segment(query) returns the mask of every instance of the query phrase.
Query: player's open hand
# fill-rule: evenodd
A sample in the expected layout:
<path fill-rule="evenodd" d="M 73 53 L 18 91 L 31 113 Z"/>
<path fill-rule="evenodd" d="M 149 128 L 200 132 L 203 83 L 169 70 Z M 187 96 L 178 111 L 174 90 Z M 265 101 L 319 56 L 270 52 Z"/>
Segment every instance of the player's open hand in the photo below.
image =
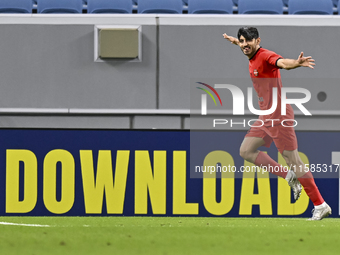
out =
<path fill-rule="evenodd" d="M 312 68 L 310 69 L 314 69 L 315 64 L 315 60 L 310 56 L 306 57 L 303 56 L 303 52 L 301 52 L 297 60 L 300 66 Z"/>
<path fill-rule="evenodd" d="M 225 32 L 223 35 L 224 39 L 226 39 L 232 43 L 233 44 L 238 45 L 239 44 L 239 40 L 236 38 L 232 36 L 228 36 Z"/>

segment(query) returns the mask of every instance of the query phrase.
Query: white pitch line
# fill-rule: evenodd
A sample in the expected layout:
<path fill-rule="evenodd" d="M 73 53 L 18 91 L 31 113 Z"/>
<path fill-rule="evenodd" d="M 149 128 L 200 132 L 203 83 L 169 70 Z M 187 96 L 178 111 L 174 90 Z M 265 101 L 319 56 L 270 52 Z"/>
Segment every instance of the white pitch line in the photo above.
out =
<path fill-rule="evenodd" d="M 24 224 L 18 223 L 4 222 L 0 222 L 0 225 L 9 225 L 22 226 L 37 227 L 50 227 L 50 225 L 46 225 L 34 224 Z"/>

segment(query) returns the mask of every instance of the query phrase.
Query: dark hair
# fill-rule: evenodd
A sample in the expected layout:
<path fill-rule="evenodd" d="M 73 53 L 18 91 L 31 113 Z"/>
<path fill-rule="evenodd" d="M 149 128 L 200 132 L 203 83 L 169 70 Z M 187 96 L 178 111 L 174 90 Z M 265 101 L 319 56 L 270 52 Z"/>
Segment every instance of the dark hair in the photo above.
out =
<path fill-rule="evenodd" d="M 259 33 L 257 29 L 258 28 L 252 27 L 243 27 L 239 29 L 237 35 L 239 40 L 241 36 L 245 36 L 244 37 L 247 41 L 250 40 L 259 38 Z"/>

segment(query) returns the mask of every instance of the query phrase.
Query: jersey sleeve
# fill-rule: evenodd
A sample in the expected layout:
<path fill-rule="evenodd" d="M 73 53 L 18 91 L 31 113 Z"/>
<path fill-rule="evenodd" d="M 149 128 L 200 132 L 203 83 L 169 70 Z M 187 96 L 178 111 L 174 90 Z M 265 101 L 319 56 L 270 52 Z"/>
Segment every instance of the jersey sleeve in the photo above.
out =
<path fill-rule="evenodd" d="M 269 63 L 271 65 L 276 67 L 279 68 L 277 65 L 277 62 L 278 60 L 283 58 L 282 56 L 272 51 L 268 51 L 266 52 L 266 56 L 265 58 L 268 64 Z"/>

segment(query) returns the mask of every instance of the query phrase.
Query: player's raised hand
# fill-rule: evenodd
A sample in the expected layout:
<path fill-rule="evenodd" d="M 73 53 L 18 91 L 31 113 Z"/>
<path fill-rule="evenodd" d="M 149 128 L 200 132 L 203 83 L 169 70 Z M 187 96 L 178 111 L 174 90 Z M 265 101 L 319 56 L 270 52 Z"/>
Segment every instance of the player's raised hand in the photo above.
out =
<path fill-rule="evenodd" d="M 224 39 L 226 39 L 232 43 L 232 44 L 239 45 L 239 40 L 236 38 L 232 36 L 228 36 L 225 32 L 223 35 Z"/>
<path fill-rule="evenodd" d="M 305 53 L 301 52 L 297 60 L 300 66 L 312 68 L 310 69 L 314 69 L 315 63 L 315 61 L 311 56 L 305 57 L 302 55 Z"/>

